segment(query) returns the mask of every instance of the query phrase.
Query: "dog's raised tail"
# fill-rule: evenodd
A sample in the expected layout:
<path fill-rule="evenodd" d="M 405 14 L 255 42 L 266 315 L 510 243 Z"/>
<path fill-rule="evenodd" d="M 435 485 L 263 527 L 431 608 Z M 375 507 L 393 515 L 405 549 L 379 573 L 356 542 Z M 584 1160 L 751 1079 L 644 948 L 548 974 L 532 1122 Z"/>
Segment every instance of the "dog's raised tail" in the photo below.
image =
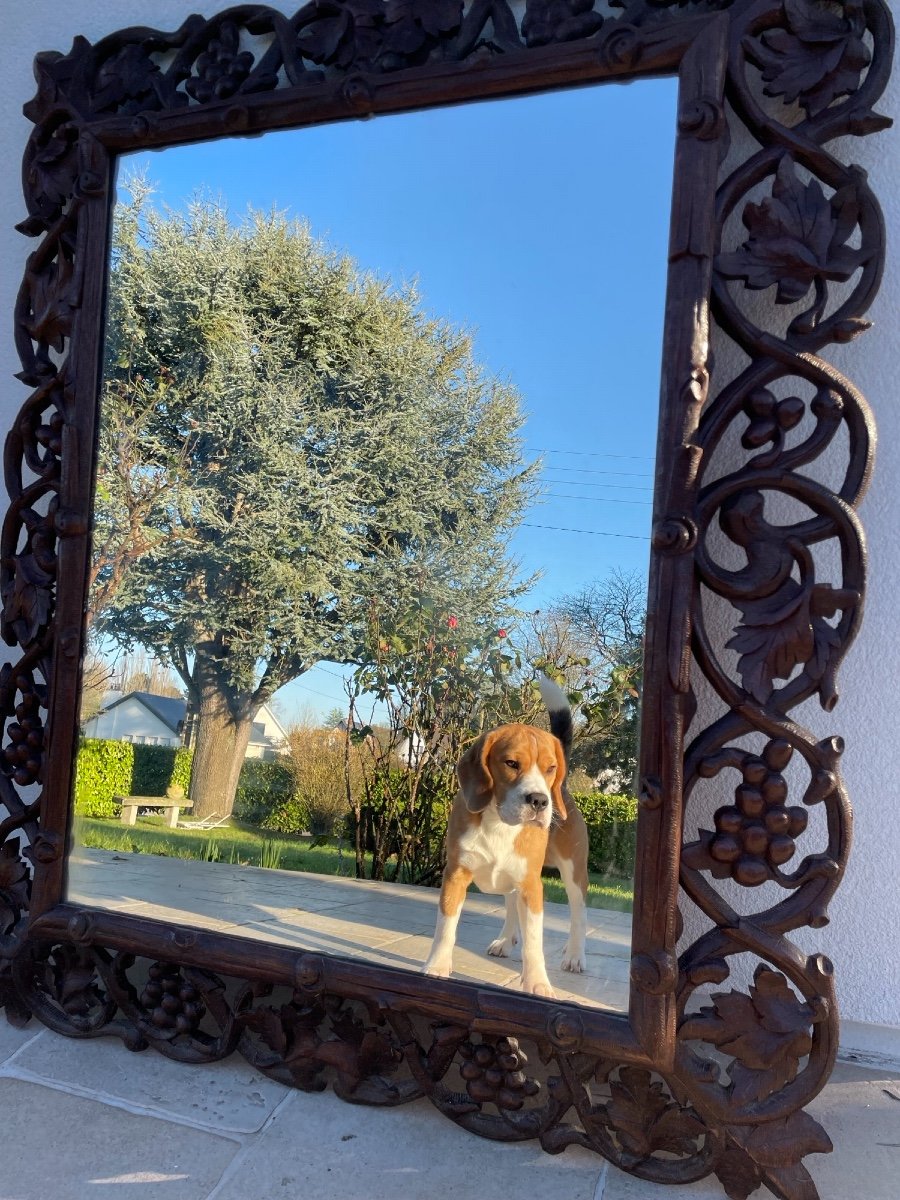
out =
<path fill-rule="evenodd" d="M 561 743 L 568 764 L 573 738 L 573 722 L 570 704 L 564 691 L 555 683 L 544 676 L 540 676 L 538 681 L 541 695 L 549 713 L 550 731 Z"/>

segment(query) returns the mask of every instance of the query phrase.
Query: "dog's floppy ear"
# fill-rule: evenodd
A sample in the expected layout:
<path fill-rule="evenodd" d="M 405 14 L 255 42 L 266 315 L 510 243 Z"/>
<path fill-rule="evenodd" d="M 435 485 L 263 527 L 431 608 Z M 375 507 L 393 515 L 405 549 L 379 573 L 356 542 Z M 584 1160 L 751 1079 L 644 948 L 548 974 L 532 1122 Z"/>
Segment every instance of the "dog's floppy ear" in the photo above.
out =
<path fill-rule="evenodd" d="M 553 737 L 556 754 L 557 768 L 551 789 L 552 801 L 561 820 L 565 821 L 567 817 L 567 808 L 563 796 L 563 785 L 567 771 L 567 765 L 564 751 L 559 739 Z"/>
<path fill-rule="evenodd" d="M 497 735 L 497 731 L 491 731 L 480 736 L 464 754 L 457 765 L 457 772 L 463 796 L 469 811 L 475 813 L 481 813 L 491 801 L 493 793 L 493 780 L 488 764 L 488 755 Z"/>

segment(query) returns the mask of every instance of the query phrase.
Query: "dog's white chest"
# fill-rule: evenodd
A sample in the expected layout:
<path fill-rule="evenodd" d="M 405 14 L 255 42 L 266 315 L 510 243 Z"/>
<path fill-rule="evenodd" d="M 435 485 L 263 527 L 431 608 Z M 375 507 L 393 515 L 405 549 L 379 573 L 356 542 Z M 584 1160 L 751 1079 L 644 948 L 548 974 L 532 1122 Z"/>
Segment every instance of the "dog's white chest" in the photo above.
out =
<path fill-rule="evenodd" d="M 480 825 L 469 830 L 460 840 L 460 863 L 472 872 L 474 882 L 480 891 L 490 894 L 507 894 L 518 887 L 526 871 L 527 863 L 523 856 L 515 851 L 515 841 L 522 827 L 508 825 L 493 814 L 486 812 Z"/>

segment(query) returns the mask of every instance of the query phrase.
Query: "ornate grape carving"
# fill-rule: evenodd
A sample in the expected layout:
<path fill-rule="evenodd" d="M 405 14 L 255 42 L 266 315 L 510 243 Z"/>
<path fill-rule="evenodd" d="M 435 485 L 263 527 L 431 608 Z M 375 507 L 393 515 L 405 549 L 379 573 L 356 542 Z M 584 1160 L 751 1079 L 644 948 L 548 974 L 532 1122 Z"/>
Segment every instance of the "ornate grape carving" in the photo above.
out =
<path fill-rule="evenodd" d="M 178 966 L 156 962 L 150 968 L 148 974 L 149 978 L 140 996 L 140 1003 L 148 1011 L 150 1020 L 155 1027 L 161 1030 L 171 1030 L 184 1034 L 194 1033 L 198 1028 L 206 1010 L 199 992 L 195 986 L 185 980 Z"/>
<path fill-rule="evenodd" d="M 714 816 L 715 831 L 700 830 L 700 841 L 684 846 L 682 860 L 687 867 L 710 871 L 714 878 L 731 877 L 744 886 L 755 887 L 774 877 L 773 873 L 792 858 L 796 850 L 795 841 L 806 829 L 808 818 L 807 809 L 797 805 L 787 806 L 788 786 L 783 773 L 793 754 L 790 742 L 775 740 L 768 743 L 761 756 L 746 754 L 739 759 L 742 781 L 736 788 L 734 805 L 719 807 Z M 713 774 L 717 767 L 712 762 L 706 771 L 701 764 L 700 774 Z"/>
<path fill-rule="evenodd" d="M 501 1038 L 494 1041 L 482 1040 L 478 1045 L 467 1041 L 459 1045 L 459 1054 L 464 1061 L 460 1071 L 470 1097 L 478 1103 L 489 1102 L 501 1109 L 515 1111 L 523 1106 L 526 1098 L 536 1095 L 540 1089 L 539 1084 L 527 1076 L 524 1070 L 528 1060 L 515 1038 Z"/>

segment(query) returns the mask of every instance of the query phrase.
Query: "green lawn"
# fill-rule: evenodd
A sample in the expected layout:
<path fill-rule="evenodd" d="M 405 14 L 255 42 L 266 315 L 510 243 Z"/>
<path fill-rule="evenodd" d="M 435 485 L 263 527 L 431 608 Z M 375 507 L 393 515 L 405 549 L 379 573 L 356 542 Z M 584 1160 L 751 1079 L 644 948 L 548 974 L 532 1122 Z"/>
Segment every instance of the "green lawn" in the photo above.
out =
<path fill-rule="evenodd" d="M 174 830 L 166 827 L 162 815 L 139 817 L 137 826 L 127 827 L 116 819 L 76 818 L 76 843 L 85 847 L 160 855 L 164 856 L 335 875 L 355 875 L 355 859 L 352 847 L 344 847 L 342 854 L 335 844 L 312 846 L 310 837 L 274 837 L 265 831 L 237 824 L 202 830 L 180 827 Z M 627 912 L 632 910 L 633 888 L 630 880 L 591 873 L 587 901 L 589 906 Z M 559 878 L 544 877 L 544 888 L 546 901 L 565 902 L 565 891 Z"/>

